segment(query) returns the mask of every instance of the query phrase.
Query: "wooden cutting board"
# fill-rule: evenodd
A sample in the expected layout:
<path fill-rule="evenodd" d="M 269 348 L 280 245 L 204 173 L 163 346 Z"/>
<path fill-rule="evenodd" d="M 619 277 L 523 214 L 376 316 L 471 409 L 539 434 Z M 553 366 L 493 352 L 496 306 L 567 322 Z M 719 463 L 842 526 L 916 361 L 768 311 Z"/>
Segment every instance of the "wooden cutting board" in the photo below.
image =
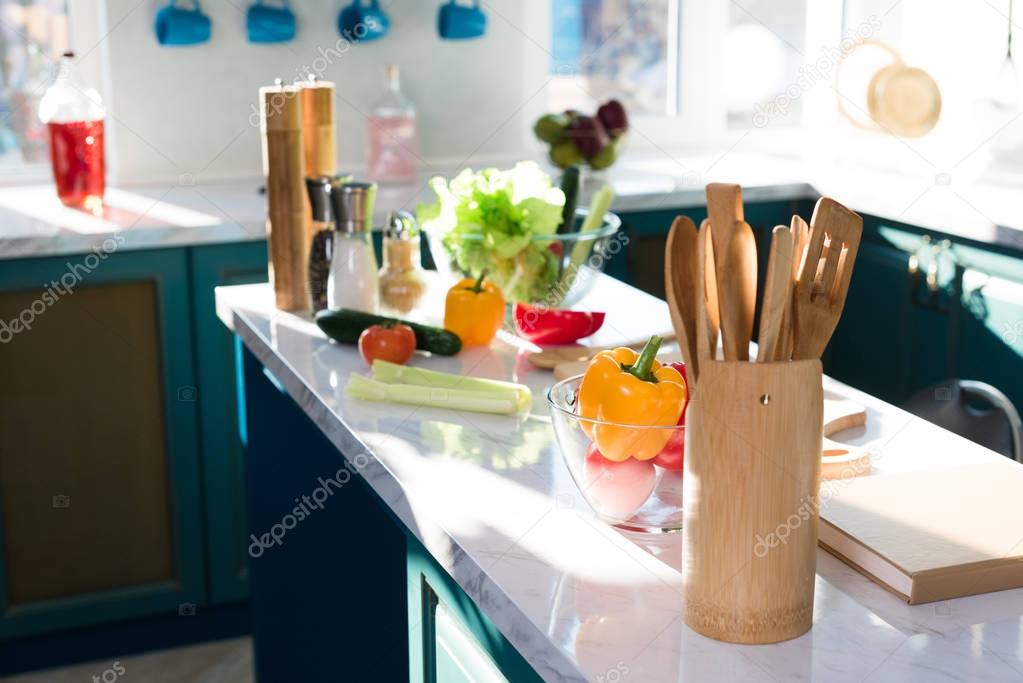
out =
<path fill-rule="evenodd" d="M 868 448 L 843 444 L 830 438 L 846 430 L 864 426 L 866 422 L 866 409 L 855 401 L 830 399 L 826 398 L 824 402 L 824 418 L 821 479 L 826 480 L 861 476 L 869 473 L 871 469 L 870 454 Z"/>

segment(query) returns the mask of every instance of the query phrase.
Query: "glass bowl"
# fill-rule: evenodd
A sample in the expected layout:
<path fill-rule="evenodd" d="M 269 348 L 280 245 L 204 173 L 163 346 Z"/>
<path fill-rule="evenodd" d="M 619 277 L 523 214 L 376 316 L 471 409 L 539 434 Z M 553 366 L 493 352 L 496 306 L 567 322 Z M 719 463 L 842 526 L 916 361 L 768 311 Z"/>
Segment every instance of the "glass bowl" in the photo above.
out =
<path fill-rule="evenodd" d="M 576 485 L 596 516 L 613 525 L 626 530 L 658 533 L 679 531 L 682 527 L 682 477 L 681 466 L 684 454 L 685 426 L 658 427 L 622 424 L 579 417 L 576 413 L 576 401 L 582 374 L 560 381 L 552 386 L 547 396 L 554 429 L 562 456 Z M 640 460 L 631 457 L 622 462 L 609 461 L 597 449 L 591 436 L 600 430 L 625 430 L 635 438 L 637 444 L 664 443 L 664 447 L 654 460 Z M 668 464 L 670 469 L 654 462 Z"/>
<path fill-rule="evenodd" d="M 579 231 L 582 222 L 589 213 L 587 209 L 576 209 L 573 231 L 550 235 L 534 235 L 526 246 L 515 255 L 504 258 L 494 254 L 484 235 L 462 235 L 458 245 L 446 243 L 445 234 L 427 230 L 430 251 L 439 272 L 453 281 L 465 277 L 478 278 L 481 268 L 488 268 L 488 279 L 501 288 L 507 301 L 520 301 L 526 303 L 541 303 L 553 308 L 569 307 L 581 300 L 594 284 L 596 274 L 603 271 L 608 260 L 620 252 L 624 246 L 613 239 L 622 223 L 615 213 L 606 212 L 601 227 L 584 233 Z"/>

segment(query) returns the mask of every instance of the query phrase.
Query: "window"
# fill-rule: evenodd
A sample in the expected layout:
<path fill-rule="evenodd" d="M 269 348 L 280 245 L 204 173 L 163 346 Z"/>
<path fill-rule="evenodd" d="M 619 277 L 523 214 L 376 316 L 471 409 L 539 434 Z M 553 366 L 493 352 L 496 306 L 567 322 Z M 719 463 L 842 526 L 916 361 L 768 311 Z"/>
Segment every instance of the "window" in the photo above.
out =
<path fill-rule="evenodd" d="M 646 119 L 643 129 L 647 142 L 677 142 L 683 135 L 698 141 L 727 128 L 750 128 L 757 113 L 783 99 L 785 107 L 773 107 L 770 124 L 798 124 L 802 117 L 802 101 L 784 97 L 799 80 L 809 47 L 806 38 L 809 7 L 807 0 L 552 0 L 550 84 L 546 110 L 559 111 L 572 108 L 589 112 L 609 97 L 619 98 L 633 117 Z"/>
<path fill-rule="evenodd" d="M 39 101 L 51 79 L 61 54 L 68 49 L 68 24 L 65 0 L 0 0 L 0 168 L 20 167 L 29 164 L 41 164 L 47 162 L 46 129 L 39 121 L 37 113 Z"/>
<path fill-rule="evenodd" d="M 728 126 L 748 127 L 757 112 L 768 108 L 776 115 L 775 123 L 798 123 L 800 119 L 801 101 L 799 97 L 786 97 L 786 91 L 790 85 L 798 82 L 805 51 L 805 0 L 737 0 L 729 4 L 729 27 L 726 35 L 727 57 L 725 76 L 730 86 L 727 91 L 725 104 Z M 770 107 L 771 102 L 786 105 Z"/>
<path fill-rule="evenodd" d="M 677 42 L 674 28 L 677 23 L 678 0 L 552 0 L 552 80 L 548 104 L 551 111 L 575 108 L 590 112 L 607 99 L 618 98 L 633 115 L 673 115 L 677 108 L 676 90 Z"/>

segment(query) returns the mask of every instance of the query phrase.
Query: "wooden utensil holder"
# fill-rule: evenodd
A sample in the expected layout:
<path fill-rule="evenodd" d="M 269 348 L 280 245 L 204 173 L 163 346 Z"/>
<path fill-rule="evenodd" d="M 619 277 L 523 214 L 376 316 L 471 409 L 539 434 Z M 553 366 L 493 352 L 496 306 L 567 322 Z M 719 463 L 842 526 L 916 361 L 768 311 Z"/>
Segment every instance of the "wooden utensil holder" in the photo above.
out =
<path fill-rule="evenodd" d="M 687 413 L 684 484 L 683 567 L 685 582 L 685 623 L 707 637 L 735 643 L 772 643 L 797 637 L 811 628 L 813 612 L 823 411 L 822 367 L 818 360 L 775 363 L 705 361 Z"/>

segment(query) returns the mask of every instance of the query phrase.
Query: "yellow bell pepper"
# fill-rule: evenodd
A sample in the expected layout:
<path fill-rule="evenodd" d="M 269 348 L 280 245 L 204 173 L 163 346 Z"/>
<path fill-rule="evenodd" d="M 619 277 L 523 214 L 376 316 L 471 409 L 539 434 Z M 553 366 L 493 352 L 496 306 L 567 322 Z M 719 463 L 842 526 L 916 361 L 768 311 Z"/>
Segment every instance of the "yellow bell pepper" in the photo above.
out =
<path fill-rule="evenodd" d="M 460 281 L 447 292 L 445 306 L 444 327 L 459 336 L 464 347 L 477 346 L 489 344 L 504 321 L 505 313 L 505 303 L 502 291 L 490 282 L 484 282 L 487 273 L 485 269 L 477 279 L 467 278 Z"/>
<path fill-rule="evenodd" d="M 649 428 L 658 426 L 671 427 L 676 426 L 685 406 L 687 391 L 682 375 L 673 367 L 659 363 L 655 358 L 662 339 L 654 335 L 640 353 L 625 347 L 600 352 L 591 361 L 585 373 L 578 392 L 578 415 L 600 422 L 580 421 L 585 432 L 593 439 L 602 455 L 610 460 L 620 462 L 632 457 L 641 460 L 651 460 L 662 450 L 671 436 L 673 430 Z"/>

